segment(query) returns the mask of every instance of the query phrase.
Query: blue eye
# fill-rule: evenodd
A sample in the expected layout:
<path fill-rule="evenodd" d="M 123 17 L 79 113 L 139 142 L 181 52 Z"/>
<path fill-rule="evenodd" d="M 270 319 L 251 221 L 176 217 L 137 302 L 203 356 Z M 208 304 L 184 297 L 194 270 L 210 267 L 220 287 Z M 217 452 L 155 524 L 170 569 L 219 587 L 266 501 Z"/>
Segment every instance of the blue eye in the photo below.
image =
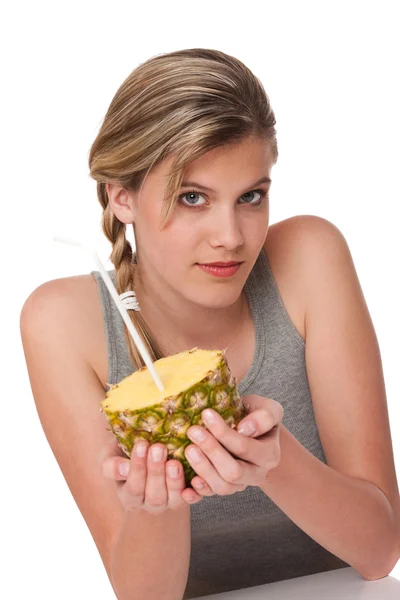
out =
<path fill-rule="evenodd" d="M 262 190 L 253 190 L 251 191 L 246 193 L 242 195 L 242 199 L 243 198 L 252 194 L 259 194 L 260 197 L 258 198 L 256 202 L 252 203 L 255 204 L 256 205 L 261 204 L 263 198 L 265 197 L 266 193 Z M 247 204 L 251 203 L 252 202 L 244 202 Z M 249 199 L 252 200 L 252 198 Z"/>
<path fill-rule="evenodd" d="M 196 202 L 196 198 L 193 198 L 193 196 L 197 196 L 201 198 L 205 198 L 200 193 L 193 191 L 189 191 L 179 196 L 179 200 L 184 206 L 189 207 L 196 207 L 203 206 L 207 202 L 200 203 L 200 204 Z M 249 201 L 242 202 L 242 204 L 248 204 L 252 205 L 257 206 L 261 205 L 263 201 L 267 194 L 265 191 L 260 189 L 261 190 L 253 190 L 242 195 L 241 198 L 249 197 L 250 195 Z M 250 196 L 255 194 L 259 194 L 259 198 L 254 199 L 257 201 L 253 202 L 254 198 Z"/>
<path fill-rule="evenodd" d="M 192 191 L 186 193 L 181 195 L 179 198 L 181 200 L 187 196 L 198 196 L 203 197 L 199 193 Z M 195 203 L 191 201 L 196 199 L 191 198 L 188 202 L 188 204 L 184 204 L 184 205 L 188 206 L 201 206 L 201 203 L 200 205 Z"/>

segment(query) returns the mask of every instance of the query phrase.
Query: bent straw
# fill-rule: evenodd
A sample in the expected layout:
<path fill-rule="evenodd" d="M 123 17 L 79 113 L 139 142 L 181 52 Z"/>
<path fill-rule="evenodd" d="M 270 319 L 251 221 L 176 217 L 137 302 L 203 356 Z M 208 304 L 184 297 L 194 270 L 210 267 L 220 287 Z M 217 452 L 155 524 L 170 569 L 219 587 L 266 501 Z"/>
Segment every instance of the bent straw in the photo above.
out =
<path fill-rule="evenodd" d="M 90 247 L 74 239 L 56 236 L 53 236 L 53 241 L 79 246 L 91 253 L 97 265 L 104 282 L 108 289 L 132 337 L 159 391 L 163 391 L 164 387 L 160 378 L 156 371 L 145 346 L 120 299 L 117 291 L 108 273 L 105 269 L 96 252 Z"/>

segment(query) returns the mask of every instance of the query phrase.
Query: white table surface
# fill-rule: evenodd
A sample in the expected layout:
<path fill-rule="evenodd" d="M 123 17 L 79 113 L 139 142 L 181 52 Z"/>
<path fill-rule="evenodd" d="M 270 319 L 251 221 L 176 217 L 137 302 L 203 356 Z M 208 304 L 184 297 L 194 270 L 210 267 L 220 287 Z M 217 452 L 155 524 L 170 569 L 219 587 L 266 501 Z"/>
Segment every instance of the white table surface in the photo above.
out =
<path fill-rule="evenodd" d="M 338 570 L 301 577 L 250 588 L 201 597 L 210 600 L 345 600 L 400 600 L 400 581 L 391 576 L 378 580 L 370 581 L 364 580 L 357 571 L 351 568 L 343 568 Z"/>

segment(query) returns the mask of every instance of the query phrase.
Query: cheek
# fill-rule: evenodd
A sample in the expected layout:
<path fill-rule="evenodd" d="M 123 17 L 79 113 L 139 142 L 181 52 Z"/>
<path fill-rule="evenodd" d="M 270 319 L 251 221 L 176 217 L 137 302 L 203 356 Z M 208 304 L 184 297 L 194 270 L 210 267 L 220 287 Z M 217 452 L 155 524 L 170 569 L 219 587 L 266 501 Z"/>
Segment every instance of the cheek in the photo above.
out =
<path fill-rule="evenodd" d="M 244 236 L 248 247 L 257 247 L 265 237 L 267 233 L 269 224 L 269 212 L 266 208 L 262 214 L 253 215 L 243 218 L 242 223 L 242 233 Z"/>
<path fill-rule="evenodd" d="M 204 239 L 204 231 L 199 222 L 195 223 L 193 219 L 184 219 L 176 219 L 162 230 L 157 232 L 158 246 L 160 252 L 171 258 L 176 258 L 180 262 L 187 257 L 187 261 L 196 260 L 195 251 L 202 239 Z"/>
<path fill-rule="evenodd" d="M 189 229 L 179 231 L 175 230 L 167 232 L 159 232 L 153 248 L 153 254 L 158 263 L 160 272 L 164 277 L 168 278 L 172 281 L 181 275 L 186 275 L 186 271 L 196 260 L 195 243 L 194 238 Z"/>

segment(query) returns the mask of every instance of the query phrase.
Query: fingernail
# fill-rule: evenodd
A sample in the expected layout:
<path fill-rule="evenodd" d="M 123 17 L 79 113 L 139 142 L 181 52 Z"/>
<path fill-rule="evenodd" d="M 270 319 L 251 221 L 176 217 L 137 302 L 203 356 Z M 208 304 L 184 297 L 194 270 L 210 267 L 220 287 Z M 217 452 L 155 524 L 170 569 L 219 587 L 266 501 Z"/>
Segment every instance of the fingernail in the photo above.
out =
<path fill-rule="evenodd" d="M 159 462 L 162 460 L 164 453 L 164 452 L 163 448 L 159 447 L 153 447 L 152 450 L 152 457 L 154 461 L 155 462 Z"/>
<path fill-rule="evenodd" d="M 198 442 L 204 441 L 206 437 L 205 431 L 203 429 L 199 428 L 190 428 L 188 431 L 188 437 Z"/>
<path fill-rule="evenodd" d="M 202 416 L 204 421 L 208 424 L 208 423 L 212 424 L 211 423 L 215 422 L 215 416 L 213 412 L 211 410 L 207 409 L 202 412 Z"/>
<path fill-rule="evenodd" d="M 194 463 L 196 463 L 200 461 L 202 457 L 202 456 L 198 449 L 194 447 L 192 447 L 187 450 L 189 457 L 192 461 Z"/>
<path fill-rule="evenodd" d="M 249 436 L 255 433 L 256 430 L 254 425 L 252 421 L 247 421 L 245 422 L 239 426 L 238 431 L 241 434 Z"/>
<path fill-rule="evenodd" d="M 130 463 L 127 461 L 125 461 L 120 463 L 118 469 L 119 475 L 123 477 L 127 477 L 130 469 Z"/>
<path fill-rule="evenodd" d="M 173 464 L 174 465 L 168 465 L 167 469 L 168 475 L 174 478 L 176 478 L 177 477 L 179 473 L 179 469 L 177 465 Z"/>
<path fill-rule="evenodd" d="M 135 445 L 135 452 L 138 457 L 143 457 L 146 455 L 147 449 L 147 444 L 142 442 L 140 442 Z"/>

